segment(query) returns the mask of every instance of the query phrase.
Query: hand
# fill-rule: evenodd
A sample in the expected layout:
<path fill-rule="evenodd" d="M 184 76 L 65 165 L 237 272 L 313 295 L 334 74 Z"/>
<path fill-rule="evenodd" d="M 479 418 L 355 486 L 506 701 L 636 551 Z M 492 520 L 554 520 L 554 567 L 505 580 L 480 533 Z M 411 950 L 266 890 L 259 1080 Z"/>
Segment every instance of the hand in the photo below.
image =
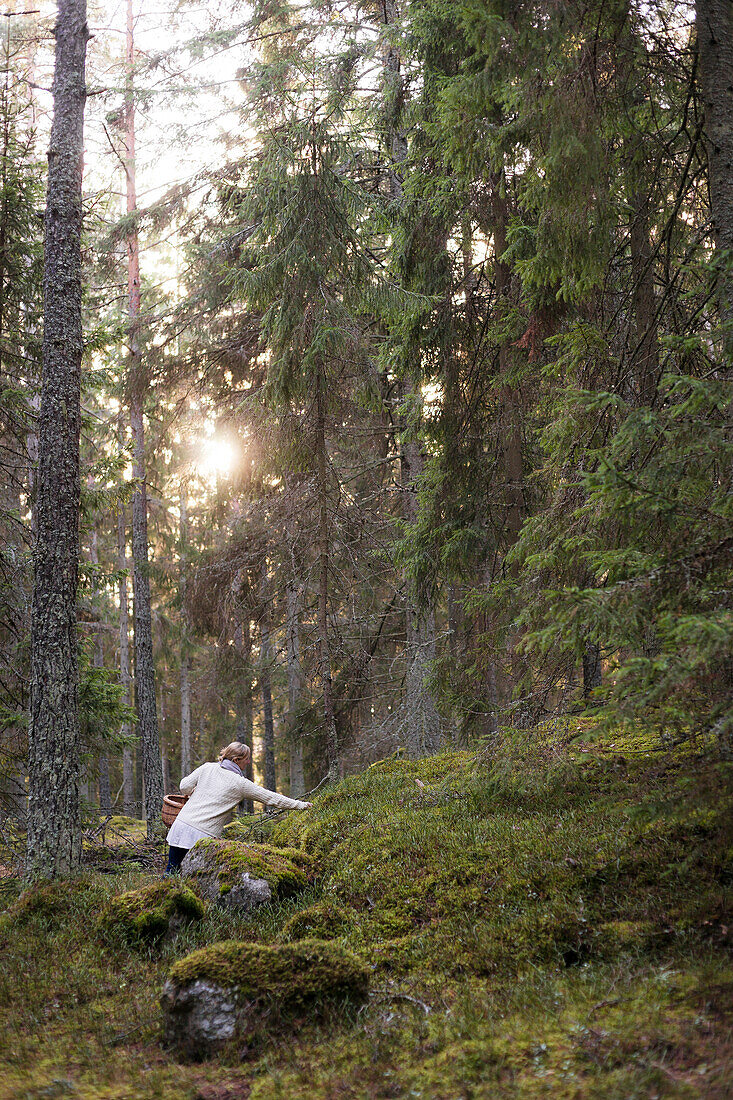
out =
<path fill-rule="evenodd" d="M 311 808 L 313 804 L 312 802 L 305 802 L 304 805 L 305 808 Z"/>

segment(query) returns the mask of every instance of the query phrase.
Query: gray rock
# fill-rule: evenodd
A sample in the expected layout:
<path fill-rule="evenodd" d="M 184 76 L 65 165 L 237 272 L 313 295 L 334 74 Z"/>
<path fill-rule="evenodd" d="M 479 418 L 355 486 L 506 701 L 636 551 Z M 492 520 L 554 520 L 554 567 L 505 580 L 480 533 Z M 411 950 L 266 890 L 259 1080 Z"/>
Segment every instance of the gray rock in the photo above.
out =
<path fill-rule="evenodd" d="M 305 940 L 288 944 L 265 945 L 248 941 L 228 940 L 202 947 L 174 964 L 163 989 L 162 998 L 164 1042 L 183 1058 L 204 1059 L 235 1040 L 240 1046 L 240 1056 L 280 1035 L 292 1035 L 302 1023 L 334 1018 L 334 1013 L 365 1000 L 368 990 L 369 966 L 336 943 L 318 940 Z"/>
<path fill-rule="evenodd" d="M 252 876 L 247 870 L 237 874 L 234 882 L 229 881 L 223 888 L 221 881 L 221 867 L 217 857 L 219 850 L 217 845 L 208 842 L 204 845 L 198 843 L 189 852 L 181 864 L 181 873 L 184 878 L 191 878 L 195 883 L 199 895 L 223 908 L 239 913 L 248 913 L 270 902 L 273 896 L 271 888 L 266 880 Z"/>
<path fill-rule="evenodd" d="M 197 980 L 187 985 L 177 986 L 169 980 L 164 985 L 161 1000 L 164 1011 L 164 1041 L 166 1045 L 177 1049 L 182 1055 L 194 1059 L 200 1059 L 218 1049 L 234 1037 L 237 1029 L 238 1016 L 236 990 L 225 988 L 209 980 Z"/>

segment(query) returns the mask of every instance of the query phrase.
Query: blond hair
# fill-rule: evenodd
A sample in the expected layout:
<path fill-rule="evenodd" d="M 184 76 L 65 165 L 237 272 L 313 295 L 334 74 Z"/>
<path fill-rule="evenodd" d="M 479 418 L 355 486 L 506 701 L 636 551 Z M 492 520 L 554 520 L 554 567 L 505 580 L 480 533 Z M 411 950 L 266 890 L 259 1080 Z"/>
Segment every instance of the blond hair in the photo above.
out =
<path fill-rule="evenodd" d="M 241 759 L 245 759 L 249 762 L 251 755 L 249 747 L 245 744 L 237 741 L 234 741 L 221 750 L 218 756 L 218 761 L 228 760 L 235 761 Z"/>

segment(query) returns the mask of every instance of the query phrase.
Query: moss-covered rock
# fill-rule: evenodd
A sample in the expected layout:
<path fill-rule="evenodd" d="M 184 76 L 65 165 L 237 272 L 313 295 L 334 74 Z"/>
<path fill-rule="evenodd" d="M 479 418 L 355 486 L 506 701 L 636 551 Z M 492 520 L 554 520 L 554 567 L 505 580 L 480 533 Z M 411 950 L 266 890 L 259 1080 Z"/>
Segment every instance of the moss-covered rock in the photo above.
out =
<path fill-rule="evenodd" d="M 181 868 L 183 876 L 190 878 L 202 895 L 224 907 L 248 911 L 268 902 L 293 896 L 307 885 L 308 879 L 305 871 L 294 862 L 289 853 L 265 845 L 249 844 L 212 838 L 198 842 L 184 860 Z"/>
<path fill-rule="evenodd" d="M 151 943 L 177 931 L 185 924 L 202 918 L 205 913 L 205 904 L 191 889 L 172 879 L 167 879 L 122 894 L 110 900 L 98 919 L 98 929 L 105 937 L 120 938 L 131 944 Z"/>
<path fill-rule="evenodd" d="M 307 940 L 292 944 L 269 946 L 228 940 L 199 950 L 174 964 L 162 994 L 165 1042 L 183 1055 L 195 1058 L 205 1057 L 235 1039 L 250 1044 L 264 1038 L 264 1033 L 273 1034 L 284 1024 L 293 1032 L 296 1016 L 307 1011 L 306 1019 L 313 1020 L 335 1006 L 360 1002 L 365 998 L 368 986 L 368 969 L 354 955 L 331 943 L 317 940 Z"/>
<path fill-rule="evenodd" d="M 319 902 L 303 910 L 297 912 L 286 921 L 281 934 L 283 939 L 291 941 L 308 938 L 315 938 L 323 940 L 333 939 L 341 935 L 349 924 L 349 914 L 345 909 L 331 902 Z"/>
<path fill-rule="evenodd" d="M 49 921 L 56 925 L 76 919 L 95 910 L 105 897 L 104 891 L 98 882 L 83 876 L 71 879 L 61 879 L 36 884 L 23 891 L 2 917 L 3 924 L 25 924 L 35 921 L 42 923 Z"/>

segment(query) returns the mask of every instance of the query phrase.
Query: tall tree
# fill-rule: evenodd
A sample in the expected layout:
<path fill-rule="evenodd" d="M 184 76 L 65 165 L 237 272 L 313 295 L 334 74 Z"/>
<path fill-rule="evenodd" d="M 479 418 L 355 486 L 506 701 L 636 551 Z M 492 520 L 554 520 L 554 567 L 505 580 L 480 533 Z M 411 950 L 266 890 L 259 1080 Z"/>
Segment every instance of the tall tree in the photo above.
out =
<path fill-rule="evenodd" d="M 130 669 L 128 568 L 126 521 L 126 507 L 124 502 L 120 502 L 117 517 L 117 567 L 119 571 L 118 586 L 119 614 L 119 656 L 120 678 L 123 690 L 123 701 L 129 707 L 132 703 L 132 682 Z M 128 745 L 123 748 L 123 807 L 125 815 L 134 816 L 136 808 L 135 803 L 134 762 L 132 748 Z M 121 442 L 124 422 L 123 412 L 121 408 L 118 420 L 118 435 Z M 122 735 L 127 738 L 130 734 L 130 723 L 126 720 L 123 724 Z"/>
<path fill-rule="evenodd" d="M 192 769 L 191 714 L 189 631 L 188 615 L 186 607 L 186 595 L 188 580 L 188 567 L 189 535 L 187 486 L 183 483 L 180 488 L 179 507 L 179 535 L 180 541 L 179 564 L 179 582 L 182 622 L 180 668 L 181 754 L 181 772 L 184 776 L 189 774 Z"/>
<path fill-rule="evenodd" d="M 81 364 L 83 350 L 81 257 L 83 128 L 86 95 L 85 70 L 88 37 L 86 0 L 59 0 L 54 34 L 56 43 L 53 87 L 54 109 L 48 158 L 49 170 L 45 225 L 44 272 L 44 320 L 41 403 L 38 434 L 39 458 L 35 507 L 36 533 L 31 634 L 32 660 L 28 831 L 26 872 L 30 878 L 56 876 L 75 870 L 81 859 L 81 830 L 78 787 L 79 775 L 78 656 L 76 598 L 78 571 L 80 478 L 79 457 Z"/>
<path fill-rule="evenodd" d="M 263 713 L 263 728 L 264 784 L 269 789 L 276 790 L 275 741 L 271 674 L 273 655 L 271 638 L 269 569 L 266 554 L 262 560 L 259 592 L 261 604 L 259 625 L 260 629 L 260 647 L 259 676 Z"/>
<path fill-rule="evenodd" d="M 404 738 L 409 755 L 416 758 L 439 750 L 443 740 L 442 724 L 430 684 L 436 653 L 436 618 L 432 591 L 408 574 L 405 579 L 406 647 L 405 657 L 407 668 L 403 712 Z M 410 241 L 415 230 L 406 207 L 404 192 L 404 175 L 408 153 L 408 142 L 404 125 L 405 93 L 399 42 L 401 14 L 397 0 L 386 0 L 383 10 L 384 28 L 383 106 L 385 141 L 388 160 L 388 190 L 392 219 Z M 407 362 L 402 365 L 402 402 L 404 407 L 400 448 L 400 471 L 404 521 L 408 531 L 416 525 L 419 512 L 419 496 L 424 467 L 421 432 L 422 407 L 419 350 L 414 341 L 404 340 L 400 337 Z"/>
<path fill-rule="evenodd" d="M 133 0 L 127 0 L 125 138 L 125 164 L 127 211 L 130 222 L 127 238 L 129 336 L 129 358 L 128 383 L 133 450 L 132 536 L 135 658 L 135 697 L 137 710 L 145 796 L 144 813 L 150 838 L 160 829 L 159 819 L 164 794 L 156 700 L 149 571 L 145 436 L 144 431 L 144 402 L 147 386 L 143 368 L 139 333 L 141 296 L 138 233 L 136 224 L 137 210 L 135 142 L 134 66 L 135 62 Z"/>
<path fill-rule="evenodd" d="M 700 84 L 705 111 L 704 130 L 707 149 L 711 215 L 713 234 L 722 267 L 720 286 L 724 319 L 733 326 L 733 179 L 733 8 L 727 0 L 696 0 L 696 26 Z M 727 339 L 729 351 L 733 346 L 733 335 L 729 333 Z"/>
<path fill-rule="evenodd" d="M 298 709 L 301 703 L 302 683 L 301 657 L 299 575 L 293 517 L 289 516 L 286 532 L 287 559 L 286 564 L 286 641 L 288 696 L 287 723 L 291 742 L 289 749 L 290 797 L 299 798 L 305 793 L 305 785 L 302 737 L 296 727 L 298 720 Z"/>

